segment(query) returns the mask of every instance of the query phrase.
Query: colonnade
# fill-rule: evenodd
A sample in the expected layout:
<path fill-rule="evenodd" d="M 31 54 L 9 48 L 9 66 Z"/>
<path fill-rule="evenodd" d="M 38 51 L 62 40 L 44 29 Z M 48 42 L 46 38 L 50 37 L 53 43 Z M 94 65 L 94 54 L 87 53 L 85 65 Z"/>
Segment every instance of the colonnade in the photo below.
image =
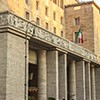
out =
<path fill-rule="evenodd" d="M 51 97 L 56 99 L 57 100 L 97 100 L 96 97 L 96 78 L 95 74 L 96 70 L 96 66 L 91 63 L 90 61 L 80 58 L 76 60 L 77 59 L 68 59 L 71 57 L 67 55 L 69 54 L 65 52 L 61 52 L 57 50 L 48 51 L 44 50 L 40 50 L 39 52 L 38 50 L 38 100 L 47 100 Z M 64 98 L 66 99 L 63 99 Z"/>

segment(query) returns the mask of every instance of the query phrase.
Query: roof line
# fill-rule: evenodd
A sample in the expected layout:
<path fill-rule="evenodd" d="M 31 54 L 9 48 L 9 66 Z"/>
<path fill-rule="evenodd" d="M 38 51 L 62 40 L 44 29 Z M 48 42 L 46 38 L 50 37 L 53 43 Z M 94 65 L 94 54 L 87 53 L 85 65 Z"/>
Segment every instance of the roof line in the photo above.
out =
<path fill-rule="evenodd" d="M 100 9 L 100 7 L 97 5 L 98 4 L 93 1 L 88 1 L 86 2 L 80 2 L 73 4 L 69 5 L 65 5 L 65 8 L 78 6 L 89 4 L 94 4 L 99 11 Z M 79 0 L 75 0 L 77 1 Z"/>

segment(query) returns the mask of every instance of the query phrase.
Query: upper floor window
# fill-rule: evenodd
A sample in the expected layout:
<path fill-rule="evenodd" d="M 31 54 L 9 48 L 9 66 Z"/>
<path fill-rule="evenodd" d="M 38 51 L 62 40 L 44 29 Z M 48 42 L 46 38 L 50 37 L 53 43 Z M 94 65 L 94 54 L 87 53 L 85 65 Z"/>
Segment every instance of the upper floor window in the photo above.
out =
<path fill-rule="evenodd" d="M 27 10 L 26 12 L 26 19 L 29 20 L 30 20 L 30 14 Z"/>
<path fill-rule="evenodd" d="M 36 18 L 36 24 L 39 25 L 40 25 L 40 20 L 37 16 Z"/>
<path fill-rule="evenodd" d="M 74 24 L 76 25 L 80 25 L 80 17 L 76 17 L 78 18 L 74 18 Z"/>
<path fill-rule="evenodd" d="M 63 10 L 64 3 L 63 5 L 64 1 L 62 0 L 60 0 L 60 6 Z"/>
<path fill-rule="evenodd" d="M 63 31 L 61 31 L 61 37 L 64 37 Z"/>
<path fill-rule="evenodd" d="M 49 27 L 49 26 L 47 22 L 46 23 L 46 28 L 48 31 Z"/>
<path fill-rule="evenodd" d="M 79 43 L 82 44 L 83 42 L 83 34 L 81 30 L 79 28 L 79 31 L 74 33 L 74 39 L 75 43 Z"/>
<path fill-rule="evenodd" d="M 56 33 L 56 27 L 53 28 L 54 33 Z"/>
<path fill-rule="evenodd" d="M 63 24 L 63 17 L 60 18 L 60 23 Z"/>
<path fill-rule="evenodd" d="M 29 4 L 29 0 L 25 0 L 26 4 L 30 5 Z"/>
<path fill-rule="evenodd" d="M 53 3 L 57 4 L 57 0 L 53 0 Z"/>
<path fill-rule="evenodd" d="M 39 1 L 36 1 L 36 10 L 39 10 Z"/>
<path fill-rule="evenodd" d="M 56 20 L 56 12 L 53 12 L 53 20 Z"/>
<path fill-rule="evenodd" d="M 45 6 L 45 15 L 48 16 L 48 8 L 49 7 Z"/>

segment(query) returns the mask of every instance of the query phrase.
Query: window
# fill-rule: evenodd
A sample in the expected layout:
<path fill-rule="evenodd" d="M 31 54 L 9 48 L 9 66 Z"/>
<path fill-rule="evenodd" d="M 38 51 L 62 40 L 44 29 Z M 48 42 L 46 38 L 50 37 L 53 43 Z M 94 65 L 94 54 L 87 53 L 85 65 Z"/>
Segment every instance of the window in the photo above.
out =
<path fill-rule="evenodd" d="M 40 20 L 37 16 L 36 20 L 36 24 L 39 25 L 40 25 Z"/>
<path fill-rule="evenodd" d="M 26 4 L 29 5 L 29 0 L 25 0 Z"/>
<path fill-rule="evenodd" d="M 83 42 L 83 36 L 82 31 L 79 31 L 74 33 L 74 38 L 73 38 L 75 43 L 79 43 L 82 44 Z"/>
<path fill-rule="evenodd" d="M 40 2 L 36 1 L 36 10 L 39 10 L 39 3 Z"/>
<path fill-rule="evenodd" d="M 53 12 L 53 20 L 56 20 L 56 12 Z"/>
<path fill-rule="evenodd" d="M 53 3 L 57 4 L 57 0 L 53 0 Z"/>
<path fill-rule="evenodd" d="M 30 13 L 26 11 L 26 19 L 29 20 L 30 18 Z"/>
<path fill-rule="evenodd" d="M 46 5 L 45 10 L 45 15 L 48 16 L 48 7 Z"/>
<path fill-rule="evenodd" d="M 63 4 L 64 6 L 63 1 L 63 0 L 60 0 L 60 6 L 63 10 Z"/>
<path fill-rule="evenodd" d="M 74 19 L 74 24 L 76 25 L 80 25 L 80 18 L 79 17 Z"/>
<path fill-rule="evenodd" d="M 61 37 L 65 36 L 63 35 L 63 31 L 61 31 Z"/>
<path fill-rule="evenodd" d="M 60 18 L 60 23 L 63 24 L 63 17 Z"/>
<path fill-rule="evenodd" d="M 48 31 L 49 27 L 49 26 L 47 22 L 46 23 L 46 28 Z"/>
<path fill-rule="evenodd" d="M 52 28 L 54 29 L 54 33 L 56 33 L 56 27 Z"/>

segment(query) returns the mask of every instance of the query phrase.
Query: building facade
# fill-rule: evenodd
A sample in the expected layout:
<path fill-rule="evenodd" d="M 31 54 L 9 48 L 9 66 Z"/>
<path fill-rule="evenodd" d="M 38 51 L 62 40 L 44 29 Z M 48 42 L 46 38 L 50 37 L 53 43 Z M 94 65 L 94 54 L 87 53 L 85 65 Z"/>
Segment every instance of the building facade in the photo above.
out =
<path fill-rule="evenodd" d="M 75 0 L 20 0 L 22 1 L 14 0 L 4 0 L 6 1 L 1 0 L 0 2 L 1 6 L 0 11 L 10 10 L 11 11 L 23 18 L 27 18 L 26 19 L 31 21 L 31 22 L 35 23 L 44 28 L 60 36 L 61 36 L 65 37 L 64 28 L 64 5 L 68 4 L 72 4 L 78 2 Z"/>
<path fill-rule="evenodd" d="M 37 25 L 36 18 L 36 14 L 34 15 L 36 8 L 32 9 L 25 3 L 32 5 L 33 4 L 26 0 L 26 1 L 22 1 L 16 2 L 16 0 L 9 1 L 4 0 L 6 1 L 0 1 L 0 3 L 2 6 L 0 9 L 1 13 L 0 14 L 0 87 L 1 85 L 0 92 L 0 100 L 99 100 L 100 98 L 100 78 L 99 80 L 100 72 L 100 66 L 98 62 L 97 57 L 94 53 L 62 37 L 60 37 L 60 33 L 58 30 L 56 34 L 54 34 L 54 32 L 51 27 L 50 31 L 45 28 L 45 23 L 46 19 L 41 14 L 43 13 L 40 9 L 41 21 L 41 26 Z M 52 0 L 48 0 L 48 2 L 48 4 L 52 3 L 52 4 L 51 8 L 56 7 L 58 7 L 56 13 L 58 12 L 60 14 L 60 10 L 63 9 L 59 7 L 60 2 L 59 0 L 59 4 L 56 0 L 50 1 Z M 29 17 L 25 7 L 29 7 L 32 14 L 30 15 L 34 17 Z M 44 5 L 47 1 L 41 0 L 39 3 L 41 2 L 45 10 L 45 5 Z M 59 21 L 56 22 L 57 26 L 56 26 L 61 32 L 59 25 L 61 26 L 59 22 Z M 71 2 L 66 2 L 69 4 L 75 3 L 77 1 L 71 0 Z M 49 21 L 53 23 L 49 26 L 52 27 L 55 22 L 56 21 Z M 35 3 L 32 3 L 36 5 L 36 1 L 32 1 Z M 51 16 L 50 18 L 48 19 L 53 20 Z M 56 2 L 59 5 L 55 5 Z M 19 10 L 18 7 L 22 7 Z M 62 13 L 64 13 L 64 10 L 62 10 Z M 24 19 L 29 18 L 29 20 Z M 65 15 L 63 14 L 62 14 L 63 17 Z M 59 15 L 59 19 L 60 17 L 61 15 Z M 4 11 L 7 10 L 9 11 Z"/>
<path fill-rule="evenodd" d="M 74 42 L 76 41 L 75 36 L 76 38 L 75 34 L 76 35 L 75 33 L 79 31 L 78 30 L 81 28 L 82 29 L 83 37 L 83 41 L 85 41 L 81 44 L 77 43 L 80 45 L 95 53 L 97 56 L 98 54 L 98 59 L 100 62 L 100 50 L 99 52 L 100 46 L 100 37 L 99 33 L 100 29 L 99 31 L 100 23 L 98 21 L 100 17 L 100 12 L 99 14 L 100 8 L 95 2 L 91 1 L 92 2 L 85 2 L 80 4 L 76 4 L 68 5 L 65 7 L 65 12 L 66 20 L 65 18 L 66 23 L 65 21 L 66 25 L 65 23 L 66 30 L 65 28 L 66 32 L 66 38 Z"/>

